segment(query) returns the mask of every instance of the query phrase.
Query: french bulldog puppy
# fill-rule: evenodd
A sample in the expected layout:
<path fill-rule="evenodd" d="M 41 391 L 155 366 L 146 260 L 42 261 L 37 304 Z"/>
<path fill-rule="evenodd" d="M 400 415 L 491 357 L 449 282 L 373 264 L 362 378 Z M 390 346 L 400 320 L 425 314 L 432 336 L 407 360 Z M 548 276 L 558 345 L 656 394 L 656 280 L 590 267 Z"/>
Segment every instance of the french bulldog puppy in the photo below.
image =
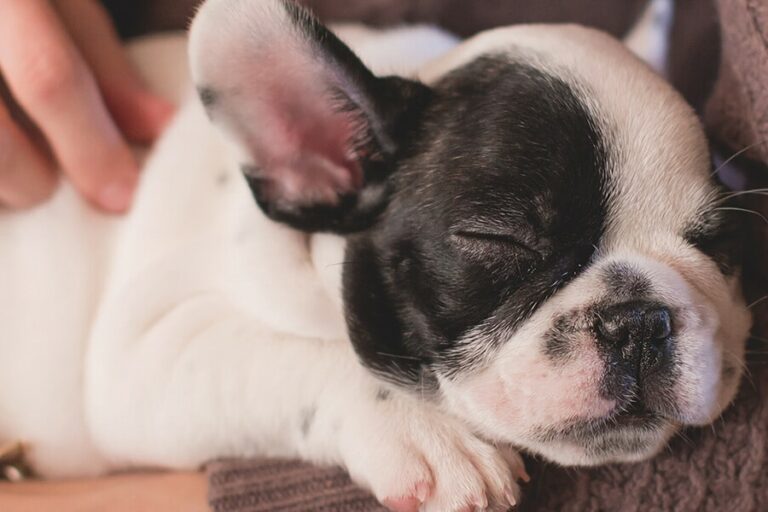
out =
<path fill-rule="evenodd" d="M 680 427 L 711 423 L 733 399 L 740 380 L 750 316 L 740 294 L 738 236 L 713 179 L 707 143 L 694 113 L 667 84 L 614 38 L 577 26 L 519 26 L 489 31 L 460 44 L 433 29 L 417 28 L 379 34 L 351 28 L 345 37 L 359 55 L 304 10 L 285 0 L 207 0 L 197 15 L 189 36 L 192 79 L 196 92 L 148 158 L 133 211 L 123 220 L 94 215 L 68 187 L 37 211 L 0 215 L 0 438 L 26 440 L 32 465 L 44 476 L 74 476 L 140 466 L 191 468 L 221 456 L 284 456 L 342 465 L 385 504 L 396 511 L 502 510 L 517 502 L 525 472 L 517 448 L 563 464 L 586 465 L 640 460 L 654 455 Z"/>

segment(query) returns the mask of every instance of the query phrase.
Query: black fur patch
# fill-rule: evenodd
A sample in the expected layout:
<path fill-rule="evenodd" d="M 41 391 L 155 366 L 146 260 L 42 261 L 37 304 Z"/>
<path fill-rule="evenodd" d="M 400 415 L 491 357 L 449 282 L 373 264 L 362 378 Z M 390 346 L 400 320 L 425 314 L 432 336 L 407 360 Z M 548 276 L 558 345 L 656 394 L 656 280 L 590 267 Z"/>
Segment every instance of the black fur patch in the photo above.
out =
<path fill-rule="evenodd" d="M 349 237 L 343 283 L 350 336 L 364 364 L 391 380 L 423 387 L 436 367 L 447 376 L 467 368 L 470 351 L 458 343 L 469 330 L 482 324 L 507 332 L 524 322 L 537 308 L 587 266 L 604 230 L 608 152 L 598 124 L 571 85 L 538 69 L 505 56 L 485 56 L 451 73 L 435 85 L 429 101 L 412 121 L 408 139 L 401 142 L 390 181 L 392 200 L 371 230 Z"/>
<path fill-rule="evenodd" d="M 602 272 L 602 278 L 606 285 L 608 298 L 613 301 L 617 302 L 635 300 L 646 298 L 652 292 L 652 285 L 650 279 L 640 271 L 629 264 L 625 263 L 614 263 L 605 267 Z"/>
<path fill-rule="evenodd" d="M 261 175 L 261 170 L 258 166 L 253 164 L 244 163 L 240 165 L 240 169 L 243 174 L 248 182 L 252 180 L 259 180 Z"/>
<path fill-rule="evenodd" d="M 555 319 L 552 326 L 545 335 L 544 352 L 549 359 L 557 363 L 564 363 L 570 360 L 573 355 L 573 337 L 576 331 L 573 321 L 566 315 L 561 315 Z"/>
<path fill-rule="evenodd" d="M 696 223 L 688 227 L 683 234 L 684 238 L 693 246 L 714 260 L 721 272 L 727 276 L 733 275 L 743 265 L 744 246 L 746 235 L 746 222 L 740 222 L 737 211 L 718 209 L 715 205 L 711 205 L 699 214 Z M 733 202 L 720 206 L 727 207 L 739 207 Z"/>
<path fill-rule="evenodd" d="M 200 100 L 204 107 L 209 108 L 214 106 L 218 99 L 218 94 L 210 87 L 201 86 L 197 88 L 197 89 Z"/>

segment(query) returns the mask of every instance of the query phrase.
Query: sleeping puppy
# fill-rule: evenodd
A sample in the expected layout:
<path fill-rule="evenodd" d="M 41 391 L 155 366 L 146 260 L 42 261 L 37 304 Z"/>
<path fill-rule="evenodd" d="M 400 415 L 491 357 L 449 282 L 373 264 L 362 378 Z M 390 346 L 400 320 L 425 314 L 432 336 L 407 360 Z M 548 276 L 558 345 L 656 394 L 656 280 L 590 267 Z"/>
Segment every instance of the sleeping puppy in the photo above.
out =
<path fill-rule="evenodd" d="M 732 400 L 740 380 L 750 317 L 740 295 L 737 236 L 712 179 L 707 143 L 695 116 L 675 92 L 617 41 L 593 30 L 572 26 L 523 26 L 487 31 L 422 67 L 422 61 L 454 45 L 445 35 L 421 28 L 372 38 L 354 29 L 345 36 L 377 72 L 389 66 L 413 78 L 376 75 L 341 40 L 296 5 L 280 0 L 208 0 L 190 30 L 192 80 L 202 101 L 189 101 L 147 161 L 134 209 L 124 220 L 93 215 L 68 188 L 38 211 L 0 216 L 0 268 L 5 269 L 0 297 L 0 438 L 26 440 L 35 470 L 46 476 L 73 476 L 139 466 L 190 468 L 220 456 L 285 456 L 343 465 L 384 503 L 398 512 L 503 509 L 517 501 L 524 468 L 513 446 L 564 464 L 590 465 L 650 458 L 681 426 L 711 423 Z"/>

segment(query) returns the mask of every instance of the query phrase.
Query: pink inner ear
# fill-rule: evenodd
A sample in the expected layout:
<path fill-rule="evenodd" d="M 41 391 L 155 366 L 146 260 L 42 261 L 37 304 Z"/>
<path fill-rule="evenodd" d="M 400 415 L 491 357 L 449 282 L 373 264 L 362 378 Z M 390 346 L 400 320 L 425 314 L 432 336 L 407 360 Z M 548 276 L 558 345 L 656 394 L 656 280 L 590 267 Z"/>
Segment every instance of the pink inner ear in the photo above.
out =
<path fill-rule="evenodd" d="M 264 192 L 269 200 L 280 200 L 299 205 L 322 203 L 332 205 L 337 203 L 339 196 L 356 192 L 364 185 L 362 173 L 353 144 L 360 131 L 365 129 L 356 113 L 340 109 L 330 91 L 342 83 L 329 66 L 297 56 L 273 55 L 262 59 L 260 72 L 252 74 L 245 90 L 241 89 L 227 106 L 232 109 L 227 114 L 240 138 L 258 166 L 265 181 Z"/>

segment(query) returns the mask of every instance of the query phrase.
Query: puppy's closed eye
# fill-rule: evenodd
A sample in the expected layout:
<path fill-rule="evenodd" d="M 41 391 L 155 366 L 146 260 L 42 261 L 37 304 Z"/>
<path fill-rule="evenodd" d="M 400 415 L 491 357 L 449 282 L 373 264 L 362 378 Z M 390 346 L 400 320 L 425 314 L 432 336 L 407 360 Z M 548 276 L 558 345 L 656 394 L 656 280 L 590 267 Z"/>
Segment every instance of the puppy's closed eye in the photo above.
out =
<path fill-rule="evenodd" d="M 697 226 L 688 230 L 685 236 L 686 240 L 699 250 L 714 260 L 723 274 L 730 276 L 743 264 L 745 236 L 748 230 L 736 215 L 736 207 L 727 206 L 730 210 L 722 209 L 713 211 L 702 215 Z"/>
<path fill-rule="evenodd" d="M 500 263 L 511 263 L 513 268 L 519 272 L 530 272 L 543 258 L 540 252 L 534 249 L 520 237 L 513 234 L 502 232 L 461 229 L 452 233 L 449 238 L 451 243 L 460 251 L 463 256 L 486 267 L 497 268 Z"/>

